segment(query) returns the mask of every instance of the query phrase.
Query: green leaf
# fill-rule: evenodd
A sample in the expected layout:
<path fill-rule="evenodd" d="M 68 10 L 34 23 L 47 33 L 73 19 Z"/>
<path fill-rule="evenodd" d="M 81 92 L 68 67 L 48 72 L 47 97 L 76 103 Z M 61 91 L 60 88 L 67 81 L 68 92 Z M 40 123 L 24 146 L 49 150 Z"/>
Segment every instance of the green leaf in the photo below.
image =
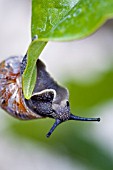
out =
<path fill-rule="evenodd" d="M 30 44 L 27 54 L 27 65 L 22 77 L 23 90 L 24 96 L 26 99 L 30 99 L 31 96 L 35 85 L 36 79 L 36 62 L 38 58 L 38 57 L 42 51 L 46 44 L 46 42 L 40 42 L 36 40 L 35 40 Z"/>
<path fill-rule="evenodd" d="M 33 38 L 36 34 L 38 37 L 38 39 L 31 43 L 31 44 L 28 50 L 28 63 L 25 71 L 23 77 L 23 89 L 25 98 L 29 99 L 31 97 L 33 89 L 34 89 L 36 78 L 36 69 L 35 67 L 36 61 L 41 52 L 46 44 L 45 45 L 43 41 L 54 40 L 64 41 L 70 40 L 77 39 L 85 37 L 89 35 L 99 28 L 108 18 L 112 18 L 113 16 L 113 1 L 111 0 L 99 0 L 101 1 L 93 0 L 53 0 L 32 0 L 32 21 L 31 26 L 32 36 Z M 38 42 L 38 41 L 42 41 L 43 42 Z"/>
<path fill-rule="evenodd" d="M 32 0 L 32 36 L 37 35 L 38 35 L 39 40 L 44 41 L 52 40 L 65 41 L 77 39 L 85 37 L 89 35 L 98 29 L 107 19 L 112 18 L 113 18 L 113 0 L 62 0 Z"/>
<path fill-rule="evenodd" d="M 73 108 L 75 113 L 81 112 L 86 113 L 88 108 L 91 108 L 96 106 L 97 105 L 105 103 L 111 100 L 113 100 L 113 67 L 112 69 L 104 73 L 103 71 L 101 75 L 100 73 L 100 78 L 99 80 L 94 82 L 94 83 L 89 84 L 77 83 L 77 82 L 72 80 L 72 79 L 67 81 L 66 85 L 70 92 L 70 100 L 72 107 Z"/>

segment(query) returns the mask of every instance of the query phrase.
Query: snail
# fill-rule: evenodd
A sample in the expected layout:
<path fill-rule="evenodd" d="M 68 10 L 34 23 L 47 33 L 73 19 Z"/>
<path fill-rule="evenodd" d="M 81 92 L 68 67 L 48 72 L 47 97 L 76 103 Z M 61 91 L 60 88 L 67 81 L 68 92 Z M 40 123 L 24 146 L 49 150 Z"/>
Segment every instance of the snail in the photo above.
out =
<path fill-rule="evenodd" d="M 65 121 L 70 120 L 91 121 L 100 121 L 100 118 L 86 118 L 73 115 L 70 111 L 69 98 L 69 93 L 67 89 L 61 86 L 56 82 L 53 79 L 50 75 L 46 70 L 45 64 L 39 59 L 38 59 L 36 63 L 37 73 L 37 78 L 34 90 L 33 91 L 31 98 L 29 100 L 25 99 L 22 90 L 22 75 L 26 66 L 27 61 L 27 57 L 26 55 L 20 63 L 20 57 L 14 56 L 16 57 L 10 57 L 2 62 L 0 64 L 0 107 L 10 114 L 16 118 L 23 120 L 29 120 L 34 119 L 45 118 L 47 117 L 55 119 L 55 122 L 50 130 L 47 134 L 47 137 L 49 137 L 58 125 Z"/>

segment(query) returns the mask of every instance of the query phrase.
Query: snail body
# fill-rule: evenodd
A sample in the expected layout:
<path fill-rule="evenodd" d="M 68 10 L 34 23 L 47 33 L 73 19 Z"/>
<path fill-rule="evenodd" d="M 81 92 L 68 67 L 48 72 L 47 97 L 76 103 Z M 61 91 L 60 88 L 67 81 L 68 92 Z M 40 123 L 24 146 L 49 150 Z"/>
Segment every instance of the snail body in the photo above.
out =
<path fill-rule="evenodd" d="M 41 60 L 38 59 L 36 64 L 37 72 L 37 77 L 35 87 L 31 97 L 29 100 L 25 99 L 23 95 L 22 88 L 22 75 L 27 63 L 27 57 L 26 55 L 20 63 L 20 57 L 11 57 L 0 63 L 0 107 L 10 114 L 11 115 L 19 119 L 23 120 L 27 120 L 43 118 L 50 117 L 48 118 L 52 118 L 56 119 L 54 124 L 47 135 L 47 137 L 49 137 L 57 126 L 61 123 L 68 120 L 72 120 L 91 121 L 100 121 L 100 118 L 85 118 L 76 116 L 70 113 L 69 98 L 69 94 L 67 89 L 57 84 L 46 70 L 46 68 L 44 64 Z"/>

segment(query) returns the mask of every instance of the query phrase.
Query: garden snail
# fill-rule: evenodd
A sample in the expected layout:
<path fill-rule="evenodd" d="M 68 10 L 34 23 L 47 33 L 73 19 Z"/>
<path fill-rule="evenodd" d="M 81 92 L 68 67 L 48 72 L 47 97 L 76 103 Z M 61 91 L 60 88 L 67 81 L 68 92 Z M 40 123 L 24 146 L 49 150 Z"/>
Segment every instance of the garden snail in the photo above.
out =
<path fill-rule="evenodd" d="M 26 60 L 27 57 L 25 56 L 21 64 L 20 59 L 19 57 L 11 57 L 0 63 L 0 107 L 6 111 L 11 115 L 19 119 L 27 120 L 34 119 L 45 118 L 47 117 L 56 119 L 54 124 L 47 135 L 47 137 L 49 137 L 57 126 L 61 123 L 68 120 L 72 120 L 91 121 L 100 121 L 100 118 L 85 118 L 76 116 L 70 113 L 69 98 L 68 90 L 66 88 L 62 87 L 59 85 L 54 81 L 46 70 L 46 68 L 42 61 L 38 59 L 36 64 L 37 70 L 37 78 L 35 87 L 32 96 L 29 100 L 25 99 L 22 92 L 22 74 L 26 66 Z"/>

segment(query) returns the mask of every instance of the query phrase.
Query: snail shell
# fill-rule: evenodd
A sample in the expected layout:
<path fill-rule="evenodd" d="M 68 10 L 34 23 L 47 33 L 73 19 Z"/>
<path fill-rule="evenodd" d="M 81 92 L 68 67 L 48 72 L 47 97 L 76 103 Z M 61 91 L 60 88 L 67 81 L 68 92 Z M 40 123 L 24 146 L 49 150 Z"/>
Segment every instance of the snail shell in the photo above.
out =
<path fill-rule="evenodd" d="M 0 63 L 0 107 L 6 111 L 11 115 L 19 119 L 23 119 L 25 120 L 30 119 L 41 118 L 41 116 L 32 112 L 27 106 L 25 103 L 25 102 L 22 91 L 22 85 L 21 70 L 20 72 L 21 67 L 20 58 L 18 57 L 11 57 Z"/>

